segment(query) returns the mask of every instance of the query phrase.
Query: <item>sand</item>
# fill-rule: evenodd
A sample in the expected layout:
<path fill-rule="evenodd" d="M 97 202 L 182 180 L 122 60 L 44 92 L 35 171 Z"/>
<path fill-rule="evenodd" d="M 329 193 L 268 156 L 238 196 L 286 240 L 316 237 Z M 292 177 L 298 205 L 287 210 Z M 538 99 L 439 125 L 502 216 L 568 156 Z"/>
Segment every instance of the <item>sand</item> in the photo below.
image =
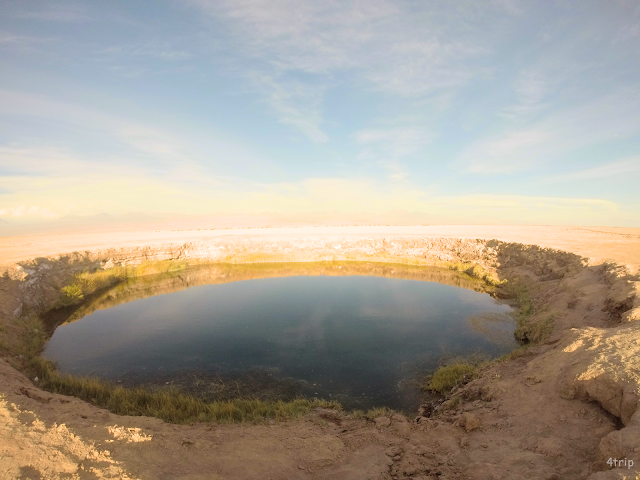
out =
<path fill-rule="evenodd" d="M 5 237 L 0 237 L 0 266 L 6 266 L 37 257 L 45 257 L 67 252 L 141 246 L 150 246 L 169 243 L 202 242 L 223 238 L 285 238 L 308 237 L 337 238 L 383 237 L 387 236 L 477 239 L 496 239 L 502 241 L 536 245 L 568 251 L 590 258 L 597 264 L 609 258 L 619 263 L 640 267 L 640 228 L 583 227 L 563 226 L 511 226 L 489 225 L 434 225 L 430 226 L 369 226 L 246 228 L 140 231 L 120 232 L 103 232 Z"/>
<path fill-rule="evenodd" d="M 39 304 L 28 295 L 44 296 L 51 290 L 53 272 L 62 273 L 58 255 L 73 252 L 93 252 L 90 262 L 103 262 L 139 251 L 173 253 L 166 245 L 196 245 L 193 251 L 201 252 L 206 245 L 230 245 L 245 252 L 250 247 L 290 252 L 302 244 L 320 255 L 328 251 L 366 251 L 402 252 L 426 259 L 429 248 L 439 250 L 434 258 L 471 259 L 489 267 L 492 261 L 502 278 L 519 278 L 528 285 L 537 308 L 535 318 L 553 317 L 555 331 L 547 340 L 516 359 L 483 370 L 481 377 L 454 392 L 457 400 L 446 402 L 431 416 L 423 409 L 410 418 L 390 413 L 374 419 L 357 419 L 345 413 L 317 410 L 297 420 L 256 425 L 173 425 L 151 418 L 118 416 L 77 399 L 45 392 L 9 365 L 10 358 L 0 359 L 0 478 L 281 479 L 579 479 L 640 478 L 640 323 L 635 316 L 640 306 L 640 229 L 620 228 L 525 226 L 456 226 L 368 227 L 315 227 L 126 232 L 0 238 L 0 265 L 13 271 L 20 261 L 33 272 L 17 280 L 5 278 L 0 285 L 2 322 L 7 333 L 21 321 L 15 305 Z M 491 239 L 545 247 L 575 254 L 483 242 L 459 241 L 455 239 Z M 622 468 L 609 469 L 608 458 L 627 459 Z M 48 261 L 30 262 L 34 257 L 52 257 Z"/>

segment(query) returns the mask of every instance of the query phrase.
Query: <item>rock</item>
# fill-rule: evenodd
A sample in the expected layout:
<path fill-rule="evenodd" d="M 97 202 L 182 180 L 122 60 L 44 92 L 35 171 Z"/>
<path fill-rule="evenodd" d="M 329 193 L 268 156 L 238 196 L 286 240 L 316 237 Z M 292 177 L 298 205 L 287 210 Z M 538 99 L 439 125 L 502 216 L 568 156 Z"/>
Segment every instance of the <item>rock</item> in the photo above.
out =
<path fill-rule="evenodd" d="M 383 416 L 381 416 L 374 419 L 375 426 L 379 428 L 388 426 L 392 423 L 391 422 L 390 418 Z"/>
<path fill-rule="evenodd" d="M 640 321 L 640 307 L 636 307 L 636 308 L 631 309 L 622 314 L 621 318 L 621 322 L 625 322 Z"/>
<path fill-rule="evenodd" d="M 430 417 L 433 413 L 435 411 L 441 406 L 443 400 L 435 400 L 437 401 L 426 402 L 421 404 L 418 411 L 419 416 L 424 417 Z"/>
<path fill-rule="evenodd" d="M 421 472 L 420 471 L 415 465 L 409 464 L 410 465 L 405 465 L 401 470 L 402 473 L 406 476 L 412 476 L 417 474 Z"/>
<path fill-rule="evenodd" d="M 459 398 L 454 398 L 456 399 L 451 399 L 443 402 L 440 406 L 440 410 L 443 412 L 449 411 L 450 410 L 455 409 L 456 406 L 459 405 Z"/>
<path fill-rule="evenodd" d="M 390 457 L 394 457 L 401 454 L 402 452 L 402 450 L 397 446 L 390 446 L 385 452 L 386 455 Z"/>
<path fill-rule="evenodd" d="M 622 320 L 624 314 L 629 313 L 639 307 L 640 299 L 640 282 L 632 281 L 622 278 L 614 282 L 605 301 L 604 309 Z"/>
<path fill-rule="evenodd" d="M 463 413 L 459 422 L 460 426 L 465 429 L 466 432 L 470 432 L 481 427 L 482 423 L 481 419 L 476 415 L 472 413 L 466 412 Z"/>
<path fill-rule="evenodd" d="M 573 357 L 570 365 L 565 371 L 564 380 L 559 387 L 558 392 L 562 398 L 568 399 L 577 398 L 589 401 L 596 401 L 606 410 L 620 419 L 626 425 L 638 407 L 640 374 L 640 322 L 634 322 L 625 326 L 614 329 L 602 329 L 590 327 L 572 331 L 573 338 L 568 339 L 553 355 L 559 356 L 569 354 Z"/>
<path fill-rule="evenodd" d="M 611 458 L 618 459 L 631 459 L 637 462 L 636 465 L 640 465 L 640 459 L 638 453 L 640 450 L 640 425 L 631 425 L 620 430 L 612 432 L 602 438 L 598 448 L 598 458 L 594 468 L 600 470 L 604 470 L 609 468 L 606 462 Z"/>

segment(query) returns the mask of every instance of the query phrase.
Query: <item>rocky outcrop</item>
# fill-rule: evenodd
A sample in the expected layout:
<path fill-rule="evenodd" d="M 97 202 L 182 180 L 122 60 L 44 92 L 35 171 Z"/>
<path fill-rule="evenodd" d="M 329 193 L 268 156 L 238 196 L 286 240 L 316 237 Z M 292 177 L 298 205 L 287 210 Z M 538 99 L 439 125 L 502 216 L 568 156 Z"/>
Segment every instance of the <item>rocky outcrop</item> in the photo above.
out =
<path fill-rule="evenodd" d="M 596 401 L 607 411 L 620 419 L 624 426 L 628 424 L 638 408 L 640 397 L 640 323 L 611 329 L 587 328 L 573 331 L 571 336 L 556 354 L 558 364 L 569 364 L 564 375 L 563 383 L 560 387 L 560 393 L 565 398 L 579 398 L 590 401 Z M 563 361 L 562 356 L 570 357 L 570 362 Z"/>

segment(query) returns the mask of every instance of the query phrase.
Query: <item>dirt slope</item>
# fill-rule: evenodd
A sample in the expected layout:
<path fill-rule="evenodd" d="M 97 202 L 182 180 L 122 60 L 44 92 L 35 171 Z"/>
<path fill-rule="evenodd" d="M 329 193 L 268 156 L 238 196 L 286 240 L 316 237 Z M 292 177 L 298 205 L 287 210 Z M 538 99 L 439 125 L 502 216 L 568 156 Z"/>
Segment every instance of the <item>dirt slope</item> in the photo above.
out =
<path fill-rule="evenodd" d="M 120 417 L 79 400 L 45 392 L 0 359 L 0 478 L 365 479 L 579 479 L 640 478 L 640 314 L 640 280 L 637 276 L 640 237 L 636 230 L 589 229 L 568 231 L 560 227 L 483 227 L 511 241 L 523 242 L 562 247 L 579 255 L 495 242 L 454 241 L 449 234 L 465 232 L 458 227 L 442 227 L 442 236 L 405 228 L 405 235 L 357 231 L 281 235 L 251 236 L 252 245 L 241 235 L 190 242 L 191 248 L 166 249 L 167 236 L 154 247 L 122 238 L 114 244 L 124 250 L 75 257 L 79 268 L 90 262 L 104 262 L 142 251 L 168 255 L 201 254 L 206 243 L 209 254 L 223 244 L 240 261 L 251 251 L 300 257 L 304 252 L 313 257 L 365 255 L 371 258 L 461 259 L 472 260 L 495 269 L 501 277 L 520 278 L 530 288 L 539 318 L 552 317 L 556 328 L 546 343 L 533 348 L 517 359 L 488 368 L 481 377 L 455 392 L 462 403 L 446 402 L 432 415 L 409 419 L 394 414 L 368 421 L 329 411 L 316 411 L 299 420 L 263 425 L 171 425 L 152 418 Z M 2 321 L 8 336 L 20 318 L 20 308 L 37 306 L 51 293 L 53 276 L 60 279 L 73 263 L 63 267 L 58 258 L 23 264 L 22 278 L 5 278 L 0 284 Z M 18 246 L 6 258 L 31 258 L 65 252 L 54 240 L 44 248 Z M 608 458 L 625 461 L 623 468 L 609 469 Z M 602 258 L 611 258 L 624 265 L 602 264 Z M 18 271 L 10 261 L 4 262 L 14 273 Z M 479 227 L 469 227 L 468 239 Z"/>

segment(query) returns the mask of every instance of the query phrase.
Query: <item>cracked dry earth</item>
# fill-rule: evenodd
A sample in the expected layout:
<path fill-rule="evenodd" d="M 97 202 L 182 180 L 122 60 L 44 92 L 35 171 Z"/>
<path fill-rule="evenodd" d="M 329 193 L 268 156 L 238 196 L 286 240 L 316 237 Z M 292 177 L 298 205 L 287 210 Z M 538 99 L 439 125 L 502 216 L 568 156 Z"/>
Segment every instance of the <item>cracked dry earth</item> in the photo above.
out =
<path fill-rule="evenodd" d="M 77 399 L 44 392 L 5 361 L 0 359 L 0 478 L 80 478 L 201 479 L 476 479 L 480 480 L 557 479 L 640 479 L 640 309 L 640 280 L 633 270 L 613 264 L 581 264 L 573 269 L 565 266 L 558 253 L 547 251 L 543 267 L 510 254 L 505 256 L 498 272 L 503 278 L 518 278 L 529 286 L 538 317 L 553 316 L 555 327 L 550 339 L 511 361 L 485 368 L 480 378 L 460 388 L 431 415 L 425 405 L 413 418 L 392 414 L 368 420 L 329 410 L 317 410 L 297 420 L 259 425 L 228 425 L 212 424 L 172 425 L 153 418 L 117 416 Z M 610 458 L 633 460 L 635 467 L 610 469 L 606 462 Z"/>

